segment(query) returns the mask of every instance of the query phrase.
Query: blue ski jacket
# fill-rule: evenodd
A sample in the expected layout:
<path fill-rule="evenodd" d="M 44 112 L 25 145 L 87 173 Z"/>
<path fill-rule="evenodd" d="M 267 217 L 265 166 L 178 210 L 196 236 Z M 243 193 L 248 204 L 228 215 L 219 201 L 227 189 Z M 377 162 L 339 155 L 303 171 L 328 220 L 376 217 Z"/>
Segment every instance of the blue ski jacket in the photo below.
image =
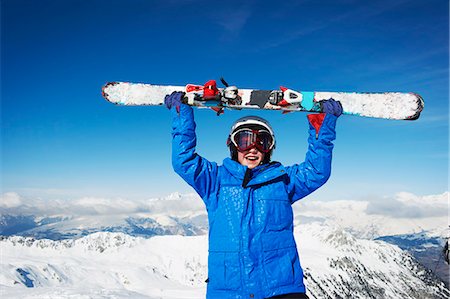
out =
<path fill-rule="evenodd" d="M 262 165 L 250 170 L 230 158 L 226 158 L 221 166 L 196 154 L 196 142 L 195 125 L 192 107 L 182 104 L 178 114 L 175 108 L 171 110 L 173 117 L 172 130 L 172 159 L 174 170 L 198 193 L 205 203 L 208 214 L 209 226 L 209 244 L 207 298 L 248 299 L 266 298 L 286 293 L 302 293 L 306 291 L 303 281 L 303 271 L 301 267 L 293 234 L 293 213 L 291 204 L 311 193 L 325 183 L 330 175 L 333 144 L 337 116 L 326 114 L 314 114 L 308 115 L 310 122 L 309 148 L 304 163 L 286 167 L 277 162 Z M 247 184 L 242 185 L 247 172 L 250 177 Z"/>

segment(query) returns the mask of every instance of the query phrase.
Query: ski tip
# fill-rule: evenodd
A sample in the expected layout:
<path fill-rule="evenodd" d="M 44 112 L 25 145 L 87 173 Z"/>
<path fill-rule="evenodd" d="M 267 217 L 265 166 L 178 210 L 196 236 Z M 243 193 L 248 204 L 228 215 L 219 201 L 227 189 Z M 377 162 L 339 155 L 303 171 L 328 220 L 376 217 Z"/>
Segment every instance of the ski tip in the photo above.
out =
<path fill-rule="evenodd" d="M 422 110 L 423 112 L 424 106 L 424 101 L 422 96 L 416 93 L 410 93 L 416 97 L 417 105 L 416 113 L 413 115 L 405 119 L 406 120 L 416 120 L 420 117 Z"/>
<path fill-rule="evenodd" d="M 109 98 L 109 93 L 108 95 L 107 89 L 112 86 L 119 84 L 119 82 L 107 82 L 106 84 L 102 86 L 102 97 L 109 102 L 111 102 Z"/>

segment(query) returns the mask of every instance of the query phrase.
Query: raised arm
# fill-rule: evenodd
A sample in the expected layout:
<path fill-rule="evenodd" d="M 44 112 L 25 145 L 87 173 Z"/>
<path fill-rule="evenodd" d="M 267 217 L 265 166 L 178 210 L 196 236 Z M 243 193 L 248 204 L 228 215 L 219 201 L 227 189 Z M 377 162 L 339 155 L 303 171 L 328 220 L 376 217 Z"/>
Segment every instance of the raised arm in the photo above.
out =
<path fill-rule="evenodd" d="M 329 113 L 313 114 L 308 115 L 309 125 L 308 149 L 305 160 L 303 163 L 287 167 L 287 171 L 290 178 L 290 192 L 292 195 L 292 203 L 308 195 L 323 185 L 329 178 L 331 173 L 332 151 L 334 146 L 332 142 L 336 136 L 335 128 L 337 119 L 342 114 L 342 108 L 339 102 L 332 100 L 328 100 L 326 104 L 329 109 L 324 109 Z"/>
<path fill-rule="evenodd" d="M 218 167 L 216 163 L 210 162 L 195 152 L 196 142 L 196 135 L 195 131 L 196 125 L 194 119 L 193 108 L 180 102 L 184 94 L 177 92 L 166 97 L 166 106 L 170 109 L 172 116 L 172 164 L 175 172 L 183 178 L 188 184 L 194 188 L 204 201 L 208 208 L 209 202 L 209 195 L 213 193 L 216 185 L 216 180 Z"/>

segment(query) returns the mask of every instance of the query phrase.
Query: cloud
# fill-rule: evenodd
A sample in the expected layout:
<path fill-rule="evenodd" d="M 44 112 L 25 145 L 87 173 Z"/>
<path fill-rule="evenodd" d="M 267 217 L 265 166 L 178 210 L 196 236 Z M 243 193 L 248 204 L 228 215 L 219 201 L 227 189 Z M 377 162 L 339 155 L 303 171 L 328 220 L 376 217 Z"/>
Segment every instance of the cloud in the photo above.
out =
<path fill-rule="evenodd" d="M 348 4 L 352 4 L 353 8 L 339 14 L 337 14 L 327 17 L 326 20 L 320 19 L 314 22 L 301 23 L 302 27 L 293 28 L 289 30 L 287 30 L 283 36 L 279 36 L 271 42 L 266 41 L 258 47 L 252 48 L 256 51 L 260 51 L 272 48 L 283 46 L 305 36 L 311 35 L 331 27 L 338 25 L 344 21 L 356 18 L 360 18 L 369 19 L 381 15 L 410 1 L 411 0 L 394 0 L 380 4 L 376 2 L 360 2 L 356 1 L 348 0 Z M 292 10 L 292 6 L 285 6 L 286 13 Z M 357 6 L 358 3 L 363 3 L 363 5 Z M 278 14 L 285 15 L 279 11 Z M 304 1 L 308 3 L 313 1 Z"/>
<path fill-rule="evenodd" d="M 416 233 L 426 231 L 431 235 L 436 236 L 442 236 L 447 234 L 448 222 L 448 202 L 449 192 L 435 195 L 419 196 L 411 193 L 401 192 L 389 197 L 372 197 L 359 200 L 311 201 L 306 200 L 294 205 L 295 221 L 296 226 L 311 222 L 318 222 L 335 228 L 344 229 L 361 238 L 373 239 L 382 236 L 396 235 Z"/>
<path fill-rule="evenodd" d="M 195 194 L 186 194 L 182 195 L 175 193 L 163 198 L 155 198 L 140 200 L 135 200 L 120 198 L 83 197 L 78 199 L 72 200 L 25 198 L 14 192 L 10 192 L 1 195 L 0 214 L 23 215 L 32 215 L 44 217 L 59 216 L 68 216 L 99 215 L 103 216 L 112 215 L 127 215 L 164 214 L 182 217 L 186 214 L 205 213 L 204 205 L 201 199 Z"/>
<path fill-rule="evenodd" d="M 219 25 L 224 31 L 221 38 L 226 41 L 232 41 L 236 39 L 240 34 L 248 22 L 253 12 L 252 1 L 249 2 L 239 3 L 234 4 L 229 7 L 225 7 L 219 11 L 218 11 L 213 14 L 212 21 Z"/>
<path fill-rule="evenodd" d="M 343 227 L 362 232 L 370 237 L 375 236 L 404 233 L 446 227 L 447 220 L 449 192 L 436 195 L 421 196 L 401 191 L 393 196 L 360 200 L 318 201 L 301 201 L 293 205 L 296 218 L 295 223 L 316 222 L 327 223 L 336 227 Z M 113 219 L 130 217 L 139 218 L 157 218 L 161 216 L 167 216 L 179 218 L 205 216 L 206 212 L 203 202 L 196 194 L 184 194 L 174 193 L 165 197 L 138 200 L 122 198 L 83 197 L 73 200 L 46 199 L 23 197 L 16 193 L 10 192 L 1 195 L 0 214 L 19 215 L 33 215 L 37 217 L 43 217 L 94 218 L 109 218 Z"/>
<path fill-rule="evenodd" d="M 225 18 L 218 18 L 217 23 L 223 27 L 228 33 L 236 34 L 240 32 L 245 25 L 251 14 L 251 10 L 247 9 L 244 7 L 237 10 L 231 10 L 227 12 L 222 12 L 223 17 Z"/>
<path fill-rule="evenodd" d="M 449 191 L 439 195 L 419 196 L 405 192 L 401 192 L 392 197 L 387 197 L 372 201 L 370 201 L 365 212 L 370 215 L 381 215 L 402 218 L 419 218 L 440 217 L 448 215 L 448 209 Z"/>
<path fill-rule="evenodd" d="M 9 193 L 4 193 L 0 198 L 0 208 L 14 208 L 20 206 L 22 203 L 20 196 L 17 193 L 13 192 L 7 192 Z"/>

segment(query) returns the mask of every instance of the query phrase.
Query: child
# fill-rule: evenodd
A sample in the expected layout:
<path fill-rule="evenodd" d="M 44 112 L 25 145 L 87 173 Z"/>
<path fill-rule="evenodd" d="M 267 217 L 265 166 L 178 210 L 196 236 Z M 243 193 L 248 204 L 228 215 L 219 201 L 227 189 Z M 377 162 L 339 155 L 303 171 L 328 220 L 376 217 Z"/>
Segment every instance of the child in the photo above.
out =
<path fill-rule="evenodd" d="M 270 158 L 275 146 L 275 138 L 273 130 L 268 122 L 262 118 L 250 116 L 239 119 L 233 125 L 227 141 L 231 157 L 224 159 L 222 166 L 207 160 L 195 153 L 196 139 L 193 107 L 180 103 L 185 93 L 175 92 L 165 97 L 165 104 L 171 111 L 173 118 L 172 129 L 172 159 L 174 170 L 190 185 L 195 189 L 205 203 L 208 214 L 209 226 L 209 245 L 207 298 L 249 298 L 253 299 L 272 298 L 307 298 L 302 271 L 293 234 L 293 214 L 291 205 L 296 201 L 306 196 L 324 184 L 330 176 L 332 152 L 336 121 L 342 113 L 342 105 L 332 99 L 325 101 L 322 106 L 325 113 L 308 115 L 310 125 L 309 148 L 303 163 L 285 167 L 278 162 L 271 162 Z"/>

